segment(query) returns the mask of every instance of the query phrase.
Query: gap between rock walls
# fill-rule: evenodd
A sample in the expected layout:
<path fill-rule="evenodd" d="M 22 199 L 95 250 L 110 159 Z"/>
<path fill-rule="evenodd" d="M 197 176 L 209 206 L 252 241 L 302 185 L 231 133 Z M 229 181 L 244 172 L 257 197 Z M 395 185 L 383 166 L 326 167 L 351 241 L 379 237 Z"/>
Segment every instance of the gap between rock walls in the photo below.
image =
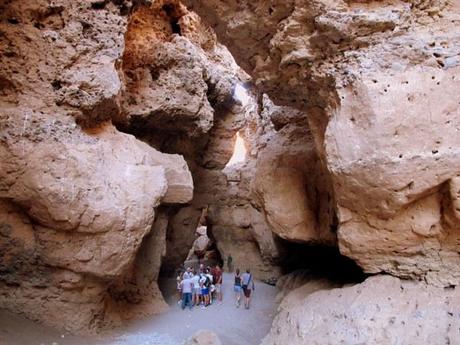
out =
<path fill-rule="evenodd" d="M 116 126 L 163 152 L 184 155 L 194 179 L 194 196 L 188 206 L 171 206 L 166 235 L 166 251 L 161 270 L 162 274 L 170 275 L 183 265 L 196 241 L 195 233 L 203 209 L 207 210 L 208 235 L 213 248 L 208 254 L 216 256 L 222 263 L 230 254 L 237 265 L 251 267 L 258 278 L 273 284 L 282 275 L 296 269 L 309 268 L 311 258 L 303 260 L 310 253 L 321 253 L 314 244 L 319 243 L 324 255 L 316 254 L 317 258 L 340 257 L 332 248 L 336 245 L 334 222 L 336 218 L 328 180 L 317 154 L 305 112 L 290 107 L 274 105 L 266 95 L 259 95 L 244 71 L 239 68 L 226 48 L 219 44 L 209 29 L 201 25 L 201 19 L 176 2 L 158 3 L 154 6 L 137 8 L 132 15 L 128 27 L 122 66 L 127 82 L 124 121 L 120 121 Z M 306 243 L 295 246 L 295 256 L 289 253 L 292 241 Z M 174 29 L 174 25 L 180 25 L 180 34 Z M 350 274 L 349 280 L 353 281 L 357 274 Z M 200 74 L 193 73 L 199 66 Z M 298 256 L 299 263 L 291 259 Z M 307 137 L 305 144 L 299 141 Z M 187 79 L 178 79 L 179 74 Z M 291 256 L 289 263 L 285 256 Z M 321 274 L 316 267 L 315 274 Z"/>
<path fill-rule="evenodd" d="M 201 0 L 113 1 L 3 1 L 0 8 L 0 307 L 55 328 L 75 333 L 94 333 L 124 324 L 128 320 L 154 315 L 168 309 L 157 281 L 198 258 L 224 264 L 231 255 L 234 267 L 250 268 L 256 278 L 279 287 L 280 309 L 265 345 L 291 340 L 301 345 L 304 334 L 334 341 L 350 341 L 349 335 L 329 330 L 357 329 L 363 343 L 379 343 L 394 327 L 379 327 L 388 333 L 371 332 L 353 316 L 355 306 L 372 320 L 395 319 L 405 338 L 457 340 L 450 320 L 459 282 L 459 225 L 458 94 L 459 52 L 458 6 L 447 2 L 370 4 L 359 2 L 323 3 Z M 338 302 L 345 318 L 332 317 L 325 327 L 314 331 L 290 329 L 288 320 L 292 314 L 301 323 L 317 314 L 303 313 L 308 309 L 327 319 L 331 304 Z M 419 312 L 434 316 L 440 309 L 439 327 L 412 334 L 407 328 Z M 384 311 L 371 290 L 393 293 Z M 393 314 L 414 295 L 416 313 Z M 436 308 L 420 308 L 419 304 L 434 298 Z M 315 309 L 320 298 L 326 307 Z M 362 302 L 352 302 L 362 293 Z"/>

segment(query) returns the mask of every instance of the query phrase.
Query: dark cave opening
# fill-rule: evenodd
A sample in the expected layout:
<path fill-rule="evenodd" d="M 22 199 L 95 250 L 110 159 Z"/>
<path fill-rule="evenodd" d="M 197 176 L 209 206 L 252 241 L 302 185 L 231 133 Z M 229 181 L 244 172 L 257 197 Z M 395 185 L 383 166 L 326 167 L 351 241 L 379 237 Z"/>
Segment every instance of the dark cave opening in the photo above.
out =
<path fill-rule="evenodd" d="M 283 254 L 280 259 L 279 264 L 283 274 L 288 274 L 297 271 L 303 271 L 315 278 L 324 278 L 334 282 L 342 284 L 359 283 L 365 280 L 367 276 L 357 264 L 351 259 L 341 254 L 338 247 L 330 246 L 319 244 L 307 244 L 290 242 L 277 237 L 277 242 L 282 249 Z"/>
<path fill-rule="evenodd" d="M 178 21 L 179 21 L 179 17 L 174 14 L 177 12 L 173 4 L 166 4 L 162 6 L 162 9 L 170 19 L 170 23 L 172 31 L 175 34 L 181 35 L 181 28 Z"/>

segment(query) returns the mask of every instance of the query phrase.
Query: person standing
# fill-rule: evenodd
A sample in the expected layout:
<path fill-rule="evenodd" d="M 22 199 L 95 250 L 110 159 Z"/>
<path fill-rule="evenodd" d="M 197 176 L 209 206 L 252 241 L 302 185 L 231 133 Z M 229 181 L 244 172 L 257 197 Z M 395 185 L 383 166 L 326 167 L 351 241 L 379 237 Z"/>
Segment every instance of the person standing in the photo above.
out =
<path fill-rule="evenodd" d="M 197 306 L 200 304 L 201 300 L 201 293 L 200 280 L 200 276 L 198 272 L 195 272 L 195 274 L 191 279 L 193 283 L 193 294 L 192 298 L 193 304 Z"/>
<path fill-rule="evenodd" d="M 181 283 L 183 279 L 183 274 L 180 270 L 176 279 L 176 280 L 178 296 L 179 300 L 178 299 L 178 304 L 180 304 L 182 300 L 182 292 Z"/>
<path fill-rule="evenodd" d="M 234 288 L 236 303 L 236 307 L 239 308 L 241 299 L 242 291 L 242 281 L 239 268 L 237 268 L 236 271 L 234 278 Z"/>
<path fill-rule="evenodd" d="M 206 273 L 205 273 L 201 275 L 200 282 L 202 297 L 202 308 L 203 308 L 207 307 L 210 303 L 210 298 L 209 294 L 210 290 L 211 280 Z"/>
<path fill-rule="evenodd" d="M 193 273 L 192 272 L 191 267 L 187 267 L 185 272 L 184 274 L 184 278 L 191 278 L 193 277 Z"/>
<path fill-rule="evenodd" d="M 227 266 L 228 272 L 233 272 L 233 259 L 230 253 L 227 258 Z"/>
<path fill-rule="evenodd" d="M 213 277 L 211 273 L 211 267 L 208 266 L 206 270 L 206 274 L 205 274 L 207 279 L 206 280 L 205 285 L 207 285 L 208 291 L 208 305 L 212 304 L 213 301 L 212 296 L 212 292 L 214 292 L 215 288 L 213 282 Z"/>
<path fill-rule="evenodd" d="M 184 278 L 181 283 L 182 295 L 182 309 L 184 310 L 187 305 L 188 305 L 191 311 L 192 308 L 192 299 L 193 283 L 191 279 L 189 278 Z"/>
<path fill-rule="evenodd" d="M 245 273 L 242 276 L 242 287 L 245 298 L 245 308 L 249 310 L 250 304 L 251 291 L 256 289 L 255 288 L 254 283 L 249 269 L 247 269 Z"/>
<path fill-rule="evenodd" d="M 221 303 L 222 303 L 223 297 L 222 292 L 222 288 L 223 274 L 222 270 L 218 264 L 216 264 L 214 271 L 214 281 L 216 293 L 217 300 Z"/>

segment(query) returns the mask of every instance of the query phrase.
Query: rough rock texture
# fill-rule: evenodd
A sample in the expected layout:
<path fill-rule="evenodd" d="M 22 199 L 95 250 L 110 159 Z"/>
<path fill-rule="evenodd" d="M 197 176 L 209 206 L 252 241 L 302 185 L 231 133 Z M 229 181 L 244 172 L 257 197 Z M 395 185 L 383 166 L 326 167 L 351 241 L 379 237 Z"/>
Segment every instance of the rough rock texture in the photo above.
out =
<path fill-rule="evenodd" d="M 403 281 L 389 276 L 375 276 L 367 279 L 364 283 L 349 287 L 312 293 L 308 291 L 302 292 L 303 286 L 293 291 L 290 295 L 297 294 L 291 301 L 289 294 L 281 305 L 279 314 L 275 318 L 271 331 L 263 341 L 262 345 L 301 344 L 420 344 L 455 344 L 460 342 L 460 315 L 459 311 L 460 293 L 459 288 L 435 288 L 424 283 Z"/>
<path fill-rule="evenodd" d="M 239 69 L 228 51 L 222 46 L 217 44 L 214 33 L 202 25 L 200 19 L 196 14 L 189 12 L 177 1 L 155 1 L 149 6 L 140 6 L 131 16 L 126 35 L 126 47 L 123 58 L 123 69 L 126 82 L 126 92 L 123 107 L 128 116 L 128 121 L 133 125 L 141 126 L 143 130 L 152 129 L 185 133 L 186 136 L 195 137 L 205 134 L 213 127 L 215 109 L 231 100 L 234 86 L 238 79 Z"/>
<path fill-rule="evenodd" d="M 158 285 L 158 281 L 162 260 L 166 254 L 166 236 L 169 214 L 168 210 L 164 207 L 160 207 L 157 213 L 152 229 L 148 235 L 146 235 L 132 265 L 129 269 L 127 274 L 114 282 L 110 287 L 109 291 L 112 298 L 112 302 L 113 313 L 121 315 L 123 319 L 131 319 L 154 314 L 166 310 L 168 307 L 164 300 Z"/>
<path fill-rule="evenodd" d="M 298 270 L 282 276 L 278 279 L 276 286 L 279 291 L 276 297 L 276 299 L 279 304 L 278 311 L 288 309 L 293 306 L 301 299 L 316 291 L 323 290 L 328 290 L 334 288 L 339 288 L 344 285 L 326 278 L 320 278 L 316 277 L 306 270 Z"/>
<path fill-rule="evenodd" d="M 208 236 L 207 235 L 207 231 L 206 226 L 199 226 L 196 230 L 196 236 L 197 236 L 193 243 L 192 248 L 191 247 L 188 257 L 187 255 L 187 260 L 189 260 L 193 258 L 194 257 L 203 257 L 210 244 L 210 240 Z"/>
<path fill-rule="evenodd" d="M 247 1 L 191 0 L 189 4 L 215 29 L 218 37 L 230 50 L 239 64 L 254 78 L 255 84 L 277 104 L 291 105 L 306 112 L 319 156 L 329 171 L 338 219 L 338 243 L 342 252 L 355 260 L 368 272 L 377 273 L 383 271 L 402 277 L 420 279 L 442 286 L 460 283 L 459 227 L 457 182 L 459 171 L 459 100 L 458 88 L 460 68 L 460 10 L 458 1 L 448 2 L 442 0 L 373 2 L 317 1 Z"/>
<path fill-rule="evenodd" d="M 263 135 L 258 138 L 255 168 L 254 167 L 252 186 L 254 202 L 262 207 L 273 232 L 283 239 L 300 242 L 335 244 L 336 239 L 334 219 L 335 215 L 331 189 L 331 183 L 325 169 L 319 159 L 307 121 L 306 114 L 289 107 L 277 107 L 264 95 L 261 117 L 272 123 Z"/>
<path fill-rule="evenodd" d="M 189 339 L 185 342 L 185 345 L 221 345 L 222 343 L 216 334 L 210 331 L 205 330 L 201 330 L 196 333 Z"/>
<path fill-rule="evenodd" d="M 119 280 L 127 280 L 144 237 L 151 231 L 155 216 L 155 208 L 162 203 L 178 203 L 190 201 L 193 191 L 191 175 L 182 156 L 160 153 L 132 136 L 118 132 L 110 122 L 122 113 L 119 104 L 122 86 L 117 69 L 123 49 L 128 3 L 104 3 L 80 1 L 23 1 L 19 2 L 3 2 L 0 6 L 0 108 L 0 156 L 1 244 L 0 306 L 44 323 L 75 332 L 86 332 L 123 317 L 110 312 L 110 304 L 119 302 L 109 288 Z M 123 286 L 118 291 L 127 294 L 130 286 Z M 158 257 L 153 265 L 158 272 L 160 262 Z M 137 268 L 135 274 L 143 274 Z"/>
<path fill-rule="evenodd" d="M 167 236 L 167 248 L 163 268 L 165 272 L 176 270 L 186 259 L 193 246 L 196 230 L 202 209 L 209 207 L 208 222 L 208 232 L 211 242 L 215 243 L 222 257 L 226 258 L 230 253 L 234 258 L 234 263 L 252 268 L 257 277 L 271 281 L 278 276 L 277 268 L 273 265 L 273 257 L 277 256 L 270 228 L 264 219 L 264 215 L 250 205 L 249 173 L 240 193 L 236 192 L 235 183 L 229 181 L 223 170 L 232 155 L 236 133 L 247 124 L 248 119 L 259 115 L 233 98 L 235 85 L 244 83 L 248 78 L 235 63 L 227 49 L 218 43 L 212 31 L 203 26 L 196 14 L 187 11 L 180 3 L 173 1 L 159 1 L 148 7 L 141 7 L 131 16 L 126 37 L 126 49 L 123 56 L 123 70 L 127 85 L 123 106 L 126 116 L 119 119 L 119 123 L 129 131 L 155 147 L 164 151 L 183 154 L 189 165 L 195 182 L 194 198 L 189 205 L 174 209 L 168 225 Z M 253 98 L 252 107 L 257 102 Z"/>

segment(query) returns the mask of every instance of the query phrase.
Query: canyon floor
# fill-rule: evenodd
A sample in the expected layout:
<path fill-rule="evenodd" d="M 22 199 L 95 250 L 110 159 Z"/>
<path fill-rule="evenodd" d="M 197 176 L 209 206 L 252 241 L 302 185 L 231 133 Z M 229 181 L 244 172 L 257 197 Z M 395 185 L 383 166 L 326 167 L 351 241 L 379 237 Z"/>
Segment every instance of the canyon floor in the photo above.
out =
<path fill-rule="evenodd" d="M 175 281 L 171 279 L 163 280 L 162 284 L 166 299 L 171 307 L 167 312 L 147 319 L 133 322 L 108 334 L 95 337 L 77 337 L 57 332 L 17 316 L 0 310 L 0 345 L 162 345 L 178 345 L 202 328 L 216 332 L 224 345 L 249 345 L 258 344 L 269 331 L 275 310 L 275 298 L 277 291 L 275 287 L 257 281 L 252 301 L 251 309 L 245 311 L 244 307 L 236 308 L 234 301 L 232 275 L 225 273 L 223 286 L 224 300 L 222 304 L 215 303 L 206 309 L 195 308 L 191 311 L 181 310 L 177 304 L 177 297 L 175 293 Z"/>

